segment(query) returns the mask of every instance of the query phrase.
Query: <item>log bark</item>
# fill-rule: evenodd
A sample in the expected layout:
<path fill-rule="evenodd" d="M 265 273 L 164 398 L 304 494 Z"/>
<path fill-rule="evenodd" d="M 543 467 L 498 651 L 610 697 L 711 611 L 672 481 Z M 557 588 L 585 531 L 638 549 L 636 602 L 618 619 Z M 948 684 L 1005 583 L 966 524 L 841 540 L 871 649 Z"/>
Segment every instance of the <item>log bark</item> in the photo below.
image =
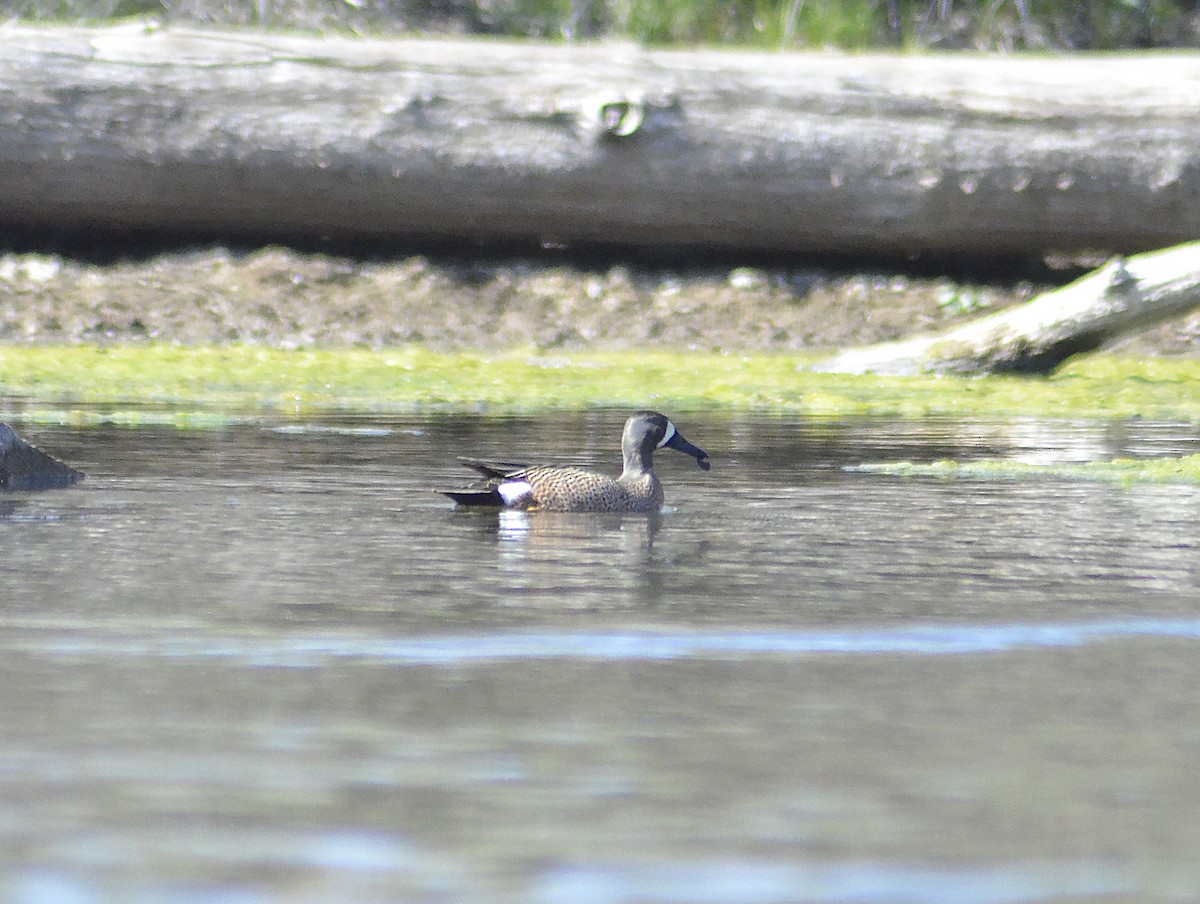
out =
<path fill-rule="evenodd" d="M 820 371 L 907 375 L 922 373 L 1049 373 L 1068 357 L 1097 349 L 1103 345 L 1200 307 L 1200 242 L 1196 242 L 1129 258 L 1118 258 L 1069 285 L 1040 295 L 1028 303 L 940 332 L 843 352 L 817 366 Z"/>
<path fill-rule="evenodd" d="M 893 56 L 647 50 L 625 45 L 566 46 L 454 40 L 369 40 L 127 27 L 54 29 L 0 25 L 0 229 L 140 230 L 204 236 L 432 239 L 796 252 L 1005 255 L 1076 249 L 1141 250 L 1193 239 L 1200 233 L 1200 59 L 1192 54 L 1063 57 Z"/>

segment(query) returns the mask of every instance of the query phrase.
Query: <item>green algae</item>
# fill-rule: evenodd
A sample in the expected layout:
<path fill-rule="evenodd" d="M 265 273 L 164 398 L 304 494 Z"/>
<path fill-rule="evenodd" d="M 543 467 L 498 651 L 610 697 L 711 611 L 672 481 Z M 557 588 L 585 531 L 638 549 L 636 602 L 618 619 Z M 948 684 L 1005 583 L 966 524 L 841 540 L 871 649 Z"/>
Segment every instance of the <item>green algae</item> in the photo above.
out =
<path fill-rule="evenodd" d="M 727 354 L 693 351 L 550 352 L 526 350 L 442 353 L 415 346 L 379 349 L 284 349 L 254 346 L 182 346 L 163 344 L 0 347 L 0 394 L 27 410 L 107 407 L 142 411 L 157 408 L 165 417 L 203 422 L 207 417 L 270 413 L 296 415 L 326 411 L 399 413 L 415 411 L 445 411 L 506 413 L 603 407 L 659 407 L 677 411 L 718 408 L 830 417 L 873 415 L 924 417 L 1152 418 L 1200 422 L 1200 360 L 1093 356 L 1069 363 L 1051 378 L 989 377 L 885 377 L 815 373 L 804 368 L 811 360 L 783 354 Z"/>
<path fill-rule="evenodd" d="M 14 407 L 25 421 L 87 424 L 100 422 L 129 426 L 166 425 L 187 429 L 209 429 L 266 417 L 302 418 L 327 413 L 484 412 L 498 414 L 607 407 L 654 407 L 674 411 L 725 409 L 822 418 L 871 416 L 1003 420 L 1029 417 L 1066 420 L 1146 418 L 1200 423 L 1200 360 L 1095 356 L 1072 361 L 1050 378 L 925 376 L 887 377 L 828 374 L 806 370 L 809 361 L 792 355 L 726 354 L 688 351 L 442 353 L 415 346 L 389 349 L 284 349 L 250 346 L 149 345 L 0 347 L 0 420 Z M 863 468 L 902 477 L 988 480 L 1053 478 L 1138 483 L 1200 483 L 1200 455 L 1177 458 L 1050 464 L 1006 460 L 879 463 Z"/>
<path fill-rule="evenodd" d="M 1048 478 L 1113 482 L 1123 484 L 1148 483 L 1177 483 L 1200 484 L 1200 454 L 1173 458 L 1141 459 L 1125 458 L 1103 461 L 1042 464 L 1000 459 L 965 462 L 945 460 L 926 463 L 902 462 L 866 464 L 856 469 L 895 476 L 951 479 L 977 479 L 988 480 Z"/>

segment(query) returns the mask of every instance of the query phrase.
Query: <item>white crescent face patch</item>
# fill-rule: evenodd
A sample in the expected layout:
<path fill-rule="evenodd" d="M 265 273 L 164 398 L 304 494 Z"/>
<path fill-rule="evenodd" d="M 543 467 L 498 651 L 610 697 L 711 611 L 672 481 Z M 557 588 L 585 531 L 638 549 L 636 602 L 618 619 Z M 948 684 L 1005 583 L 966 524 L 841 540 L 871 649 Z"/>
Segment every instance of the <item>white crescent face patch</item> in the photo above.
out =
<path fill-rule="evenodd" d="M 663 439 L 658 443 L 656 448 L 661 448 L 667 444 L 675 435 L 677 431 L 673 424 L 668 419 L 666 430 Z"/>

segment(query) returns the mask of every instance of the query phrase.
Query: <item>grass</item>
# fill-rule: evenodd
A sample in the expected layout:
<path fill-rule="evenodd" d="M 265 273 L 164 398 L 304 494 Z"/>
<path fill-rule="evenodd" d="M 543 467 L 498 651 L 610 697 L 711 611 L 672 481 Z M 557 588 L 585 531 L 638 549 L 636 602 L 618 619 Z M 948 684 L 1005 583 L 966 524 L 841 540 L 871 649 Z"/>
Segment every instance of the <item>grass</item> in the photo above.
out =
<path fill-rule="evenodd" d="M 860 49 L 877 47 L 1015 49 L 1109 49 L 1157 46 L 1197 46 L 1200 11 L 1184 0 L 1092 0 L 1086 4 L 1068 0 L 587 0 L 466 0 L 451 4 L 412 0 L 356 0 L 349 2 L 310 0 L 260 0 L 233 4 L 221 0 L 7 0 L 1 8 L 4 15 L 28 21 L 111 21 L 128 17 L 161 19 L 169 23 L 389 34 L 415 31 L 421 33 L 463 33 L 558 39 L 618 38 L 659 45 L 711 44 L 781 49 L 833 47 Z"/>
<path fill-rule="evenodd" d="M 1149 483 L 1177 483 L 1200 484 L 1200 454 L 1170 458 L 1142 459 L 1120 459 L 1074 463 L 1040 464 L 1009 460 L 989 460 L 965 462 L 946 460 L 925 463 L 899 462 L 864 465 L 859 469 L 896 476 L 954 479 L 1003 480 L 1047 478 L 1112 482 L 1127 485 Z"/>
<path fill-rule="evenodd" d="M 155 407 L 185 418 L 200 412 L 305 416 L 327 411 L 394 413 L 432 411 L 512 413 L 609 407 L 657 407 L 675 411 L 720 408 L 837 417 L 856 415 L 987 417 L 1144 418 L 1200 422 L 1200 361 L 1093 356 L 1069 363 L 1051 378 L 991 377 L 876 377 L 812 373 L 791 355 L 737 355 L 671 351 L 440 353 L 422 348 L 291 350 L 251 346 L 149 346 L 0 347 L 0 393 L 27 418 L 63 419 L 73 410 L 144 411 Z"/>
<path fill-rule="evenodd" d="M 658 408 L 671 412 L 722 409 L 833 418 L 872 416 L 983 418 L 992 421 L 1032 417 L 1069 420 L 1146 418 L 1200 423 L 1200 360 L 1090 356 L 1069 364 L 1048 379 L 1008 377 L 883 377 L 810 373 L 792 356 L 653 351 L 566 353 L 511 351 L 503 354 L 437 353 L 418 347 L 383 350 L 284 350 L 251 346 L 193 347 L 164 345 L 0 347 L 0 421 L 18 415 L 25 422 L 86 424 L 171 425 L 185 429 L 206 429 L 265 418 L 304 419 L 330 413 L 367 415 L 424 412 L 514 414 L 607 407 Z M 1188 457 L 1042 465 L 1009 460 L 922 463 L 898 462 L 870 466 L 874 471 L 905 477 L 952 479 L 1081 479 L 1123 483 L 1200 483 L 1200 454 Z"/>

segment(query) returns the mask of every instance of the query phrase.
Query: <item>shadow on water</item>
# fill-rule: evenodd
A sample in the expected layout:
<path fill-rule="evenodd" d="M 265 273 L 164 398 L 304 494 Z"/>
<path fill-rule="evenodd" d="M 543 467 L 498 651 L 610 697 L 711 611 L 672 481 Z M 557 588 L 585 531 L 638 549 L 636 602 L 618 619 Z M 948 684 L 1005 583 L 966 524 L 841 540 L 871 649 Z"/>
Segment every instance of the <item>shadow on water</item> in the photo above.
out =
<path fill-rule="evenodd" d="M 1200 752 L 1200 607 L 1196 488 L 1075 482 L 898 478 L 856 470 L 863 463 L 988 458 L 1049 462 L 1195 453 L 1200 447 L 1196 426 L 1145 422 L 811 421 L 719 413 L 678 413 L 679 428 L 714 457 L 708 474 L 682 455 L 656 459 L 668 500 L 660 516 L 587 516 L 460 511 L 430 489 L 460 479 L 457 454 L 572 463 L 616 473 L 622 411 L 525 418 L 421 417 L 242 423 L 208 430 L 17 427 L 90 477 L 76 488 L 0 499 L 0 684 L 0 888 L 8 901 L 378 900 L 515 902 L 1036 901 L 1080 896 L 1164 902 L 1200 896 L 1197 756 Z"/>

